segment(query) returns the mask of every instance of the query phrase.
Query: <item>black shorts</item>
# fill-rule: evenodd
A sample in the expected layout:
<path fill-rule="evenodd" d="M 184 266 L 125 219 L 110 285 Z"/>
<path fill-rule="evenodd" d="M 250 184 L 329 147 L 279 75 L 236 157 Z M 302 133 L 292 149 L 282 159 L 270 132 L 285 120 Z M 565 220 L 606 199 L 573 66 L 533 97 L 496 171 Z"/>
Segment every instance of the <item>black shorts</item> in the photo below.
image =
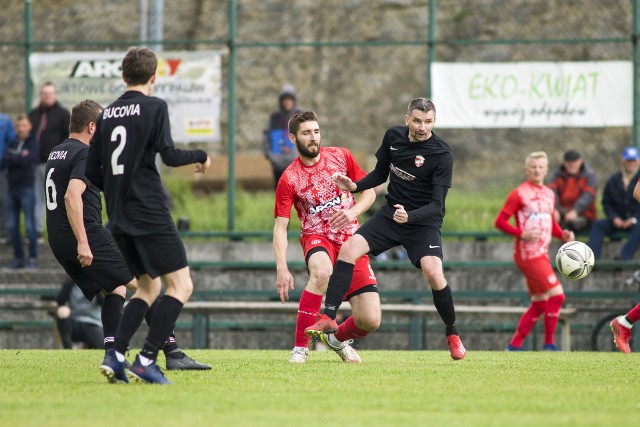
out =
<path fill-rule="evenodd" d="M 91 265 L 87 267 L 82 267 L 77 259 L 68 259 L 68 250 L 63 254 L 56 254 L 57 250 L 52 246 L 54 254 L 71 279 L 78 285 L 87 299 L 92 300 L 96 294 L 102 290 L 111 292 L 121 285 L 126 285 L 134 278 L 114 240 L 110 239 L 98 245 L 90 245 L 93 256 L 94 257 Z M 73 251 L 77 251 L 76 247 Z"/>
<path fill-rule="evenodd" d="M 132 273 L 137 277 L 147 273 L 152 279 L 160 276 L 177 271 L 188 266 L 185 248 L 175 228 L 153 234 L 138 236 L 133 236 L 122 234 L 114 234 L 114 237 Z"/>
<path fill-rule="evenodd" d="M 401 245 L 406 249 L 409 258 L 413 265 L 420 269 L 420 261 L 423 256 L 435 256 L 443 259 L 443 254 L 440 230 L 435 227 L 426 225 L 404 224 L 399 224 L 387 217 L 379 211 L 355 232 L 362 236 L 367 242 L 369 246 L 371 254 L 377 255 L 393 247 Z"/>

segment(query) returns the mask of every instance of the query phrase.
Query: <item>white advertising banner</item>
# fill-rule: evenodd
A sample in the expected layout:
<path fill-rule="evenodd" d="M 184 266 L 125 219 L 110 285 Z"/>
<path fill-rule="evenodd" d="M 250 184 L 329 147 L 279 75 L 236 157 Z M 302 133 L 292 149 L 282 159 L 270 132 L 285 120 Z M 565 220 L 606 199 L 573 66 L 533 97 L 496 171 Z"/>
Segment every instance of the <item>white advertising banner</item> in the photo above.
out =
<path fill-rule="evenodd" d="M 632 63 L 628 61 L 607 61 L 603 62 L 527 62 L 505 63 L 435 63 L 432 68 L 432 85 L 433 99 L 437 109 L 437 126 L 441 128 L 506 128 L 599 127 L 632 126 Z"/>
<path fill-rule="evenodd" d="M 165 100 L 168 105 L 173 139 L 177 142 L 207 142 L 220 141 L 221 77 L 221 55 L 219 51 L 173 52 L 156 52 L 158 59 L 157 77 L 152 94 Z M 38 103 L 38 88 L 44 83 L 50 81 L 56 85 L 59 102 L 69 109 L 80 101 L 86 99 L 92 99 L 105 107 L 126 91 L 126 86 L 121 77 L 121 62 L 126 52 L 64 52 L 60 53 L 35 53 L 30 56 L 30 66 L 34 88 L 34 106 Z"/>

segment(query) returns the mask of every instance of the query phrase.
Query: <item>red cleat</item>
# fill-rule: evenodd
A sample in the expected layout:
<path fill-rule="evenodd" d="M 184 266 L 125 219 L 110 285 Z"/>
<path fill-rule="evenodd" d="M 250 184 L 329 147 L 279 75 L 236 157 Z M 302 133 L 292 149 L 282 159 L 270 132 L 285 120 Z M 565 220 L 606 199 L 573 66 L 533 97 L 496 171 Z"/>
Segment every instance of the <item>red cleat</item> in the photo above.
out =
<path fill-rule="evenodd" d="M 460 339 L 458 335 L 452 334 L 447 337 L 447 344 L 449 348 L 452 360 L 459 360 L 464 358 L 466 354 L 466 350 Z"/>
<path fill-rule="evenodd" d="M 610 326 L 614 336 L 614 341 L 619 350 L 625 353 L 631 353 L 629 342 L 631 333 L 631 329 L 627 328 L 619 323 L 618 317 L 610 322 Z"/>
<path fill-rule="evenodd" d="M 305 334 L 309 336 L 319 336 L 323 333 L 329 334 L 333 334 L 338 331 L 338 327 L 337 322 L 329 317 L 325 313 L 316 318 L 316 323 L 309 327 L 305 328 Z"/>

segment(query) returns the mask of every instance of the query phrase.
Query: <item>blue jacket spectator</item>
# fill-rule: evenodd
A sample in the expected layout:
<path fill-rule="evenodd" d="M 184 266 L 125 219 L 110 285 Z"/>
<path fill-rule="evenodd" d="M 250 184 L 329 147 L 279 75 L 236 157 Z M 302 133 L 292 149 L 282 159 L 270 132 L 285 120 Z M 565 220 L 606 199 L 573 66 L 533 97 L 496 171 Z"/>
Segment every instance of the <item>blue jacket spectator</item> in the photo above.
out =
<path fill-rule="evenodd" d="M 7 171 L 8 190 L 7 207 L 10 220 L 10 229 L 14 252 L 14 261 L 6 268 L 35 268 L 38 251 L 38 238 L 35 225 L 35 192 L 34 188 L 35 174 L 35 169 L 38 157 L 39 144 L 31 132 L 31 124 L 26 115 L 19 115 L 15 121 L 15 126 L 17 137 L 5 150 L 2 162 Z M 24 252 L 20 230 L 20 211 L 24 212 L 26 230 L 29 241 L 29 259 L 25 262 Z M 44 186 L 40 191 L 44 192 Z"/>
<path fill-rule="evenodd" d="M 593 251 L 596 259 L 601 257 L 603 241 L 606 236 L 622 231 L 628 233 L 628 238 L 616 259 L 631 260 L 640 245 L 640 204 L 633 198 L 633 190 L 640 177 L 640 153 L 636 147 L 626 147 L 622 154 L 622 169 L 611 176 L 607 182 L 604 189 L 602 203 L 606 218 L 597 220 L 592 227 L 588 244 Z"/>
<path fill-rule="evenodd" d="M 14 126 L 10 117 L 4 114 L 0 113 L 0 244 L 8 243 L 9 239 L 9 223 L 6 204 L 8 190 L 6 176 L 6 172 L 1 168 L 2 164 L 2 158 L 6 149 L 10 142 L 16 140 L 16 135 Z"/>

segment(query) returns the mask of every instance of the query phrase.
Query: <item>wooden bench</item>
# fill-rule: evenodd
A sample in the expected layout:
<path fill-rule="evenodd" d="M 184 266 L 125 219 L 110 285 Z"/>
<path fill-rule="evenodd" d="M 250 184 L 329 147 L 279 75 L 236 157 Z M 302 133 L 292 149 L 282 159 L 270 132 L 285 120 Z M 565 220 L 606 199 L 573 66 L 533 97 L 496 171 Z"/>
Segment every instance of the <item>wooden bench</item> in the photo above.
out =
<path fill-rule="evenodd" d="M 193 314 L 193 336 L 194 348 L 209 348 L 209 315 L 213 314 L 246 312 L 257 313 L 275 313 L 295 315 L 299 304 L 294 302 L 264 301 L 191 301 L 183 306 L 183 312 Z M 437 314 L 435 307 L 431 304 L 403 304 L 383 303 L 381 307 L 382 313 L 410 315 L 410 349 L 415 350 L 425 349 L 426 334 L 423 320 L 426 316 Z M 520 317 L 528 307 L 506 306 L 482 306 L 456 305 L 456 312 L 460 314 L 490 315 L 506 315 Z M 577 310 L 573 308 L 563 308 L 560 313 L 561 341 L 561 350 L 570 351 L 571 347 L 571 320 L 575 315 Z M 346 302 L 341 305 L 340 311 L 351 311 L 350 303 Z"/>

